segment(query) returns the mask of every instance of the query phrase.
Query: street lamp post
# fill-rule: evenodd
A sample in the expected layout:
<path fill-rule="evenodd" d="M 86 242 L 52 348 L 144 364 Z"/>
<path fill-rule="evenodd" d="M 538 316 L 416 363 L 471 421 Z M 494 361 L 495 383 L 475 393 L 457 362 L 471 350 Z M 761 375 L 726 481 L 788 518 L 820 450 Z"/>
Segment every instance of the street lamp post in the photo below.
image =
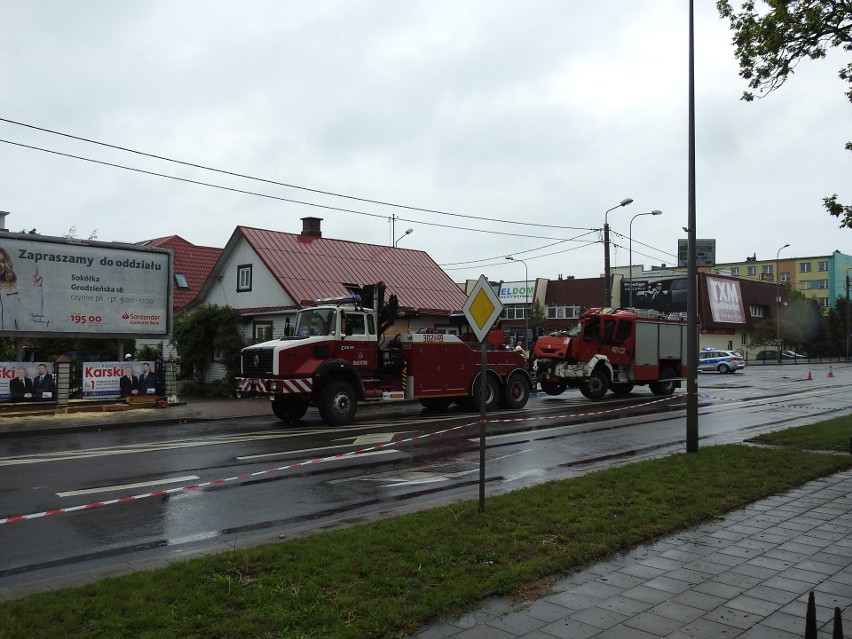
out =
<path fill-rule="evenodd" d="M 779 288 L 780 284 L 779 257 L 780 251 L 790 246 L 790 244 L 788 243 L 778 249 L 776 253 L 775 271 L 776 271 L 775 277 L 776 283 L 776 339 L 778 343 L 778 355 L 779 363 L 781 363 L 781 353 L 780 330 L 780 290 Z"/>
<path fill-rule="evenodd" d="M 528 319 L 530 310 L 529 307 L 529 302 L 528 269 L 526 262 L 522 259 L 510 256 L 506 256 L 506 259 L 510 261 L 517 261 L 523 263 L 525 270 L 525 280 L 524 284 L 525 294 L 525 302 L 524 317 L 525 321 L 524 328 L 525 328 L 524 335 L 524 345 L 529 352 L 529 323 Z"/>
<path fill-rule="evenodd" d="M 631 218 L 629 226 L 629 303 L 629 307 L 633 308 L 633 277 L 632 246 L 632 223 L 637 217 L 645 215 L 661 215 L 663 211 L 657 210 L 636 214 Z"/>
<path fill-rule="evenodd" d="M 609 236 L 608 213 L 618 208 L 626 206 L 633 202 L 633 198 L 625 198 L 617 205 L 609 209 L 605 213 L 605 221 L 603 229 L 604 233 L 604 256 L 605 262 L 604 266 L 605 288 L 605 297 L 603 306 L 609 306 L 611 302 L 611 282 L 610 259 L 610 243 Z"/>
<path fill-rule="evenodd" d="M 403 235 L 396 239 L 394 243 L 394 247 L 396 247 L 397 246 L 399 241 L 400 241 L 405 237 L 410 234 L 413 233 L 414 229 L 412 228 L 408 228 Z"/>

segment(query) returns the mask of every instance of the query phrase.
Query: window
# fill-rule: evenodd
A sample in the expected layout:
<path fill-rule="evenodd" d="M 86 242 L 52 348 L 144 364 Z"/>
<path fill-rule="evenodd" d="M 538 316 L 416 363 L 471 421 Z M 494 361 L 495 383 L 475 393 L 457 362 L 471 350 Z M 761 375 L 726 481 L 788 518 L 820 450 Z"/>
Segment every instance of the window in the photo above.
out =
<path fill-rule="evenodd" d="M 823 308 L 827 308 L 829 305 L 828 303 L 829 301 L 827 297 L 822 297 L 824 298 L 818 298 L 819 305 Z"/>
<path fill-rule="evenodd" d="M 749 305 L 749 313 L 751 317 L 763 317 L 765 316 L 763 307 L 759 305 Z"/>
<path fill-rule="evenodd" d="M 780 275 L 780 281 L 783 283 L 789 283 L 791 280 L 791 274 L 788 272 L 781 272 Z"/>
<path fill-rule="evenodd" d="M 818 270 L 820 271 L 827 272 L 829 269 L 829 262 L 827 261 L 822 261 L 818 263 Z"/>
<path fill-rule="evenodd" d="M 730 270 L 732 276 L 739 276 L 739 267 L 732 267 Z"/>
<path fill-rule="evenodd" d="M 756 266 L 748 266 L 747 269 L 747 275 L 750 276 L 755 276 L 756 274 Z"/>
<path fill-rule="evenodd" d="M 577 319 L 579 316 L 580 308 L 579 306 L 565 305 L 558 305 L 553 304 L 548 305 L 547 312 L 548 319 Z"/>
<path fill-rule="evenodd" d="M 774 272 L 774 266 L 771 264 L 767 264 L 762 266 L 762 272 L 765 274 L 773 274 Z"/>
<path fill-rule="evenodd" d="M 802 262 L 799 266 L 799 271 L 802 273 L 807 273 L 811 272 L 812 268 L 810 267 L 812 267 L 811 263 L 807 262 Z"/>
<path fill-rule="evenodd" d="M 189 285 L 186 276 L 182 273 L 175 273 L 174 277 L 177 287 L 181 289 L 188 289 Z"/>
<path fill-rule="evenodd" d="M 828 280 L 819 280 L 815 282 L 816 286 L 816 288 L 823 289 L 828 289 Z"/>
<path fill-rule="evenodd" d="M 522 304 L 507 304 L 504 309 L 503 318 L 508 320 L 517 319 L 524 319 L 526 316 L 526 305 Z"/>
<path fill-rule="evenodd" d="M 271 340 L 273 332 L 273 325 L 272 321 L 255 321 L 253 325 L 253 336 L 255 340 L 262 341 Z"/>
<path fill-rule="evenodd" d="M 240 292 L 252 291 L 252 265 L 238 265 L 238 272 L 237 291 Z"/>
<path fill-rule="evenodd" d="M 622 319 L 619 323 L 615 336 L 615 340 L 617 343 L 621 343 L 625 341 L 629 338 L 632 333 L 633 322 L 629 320 Z"/>

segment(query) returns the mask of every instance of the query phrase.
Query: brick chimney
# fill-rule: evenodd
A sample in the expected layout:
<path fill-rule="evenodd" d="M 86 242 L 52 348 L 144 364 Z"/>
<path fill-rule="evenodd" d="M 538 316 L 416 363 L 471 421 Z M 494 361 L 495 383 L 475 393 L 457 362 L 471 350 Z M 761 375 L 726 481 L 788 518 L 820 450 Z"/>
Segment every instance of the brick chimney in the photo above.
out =
<path fill-rule="evenodd" d="M 321 226 L 322 218 L 310 217 L 301 218 L 303 222 L 303 228 L 300 235 L 320 238 L 322 237 Z"/>

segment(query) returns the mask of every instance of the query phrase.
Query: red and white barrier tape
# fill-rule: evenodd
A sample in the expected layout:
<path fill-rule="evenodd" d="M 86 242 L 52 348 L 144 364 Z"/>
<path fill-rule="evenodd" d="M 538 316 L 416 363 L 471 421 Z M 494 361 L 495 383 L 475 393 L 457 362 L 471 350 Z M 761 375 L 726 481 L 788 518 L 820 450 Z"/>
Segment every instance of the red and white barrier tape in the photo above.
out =
<path fill-rule="evenodd" d="M 211 487 L 311 465 L 339 460 L 382 449 L 446 434 L 481 424 L 478 420 L 472 422 L 399 440 L 377 444 L 373 446 L 321 458 L 307 460 L 275 468 L 247 473 L 236 476 L 135 495 L 70 507 L 54 509 L 37 513 L 0 518 L 0 525 L 42 518 L 62 514 L 93 509 L 113 505 Z M 684 395 L 666 397 L 636 405 L 625 406 L 605 410 L 568 414 L 507 419 L 484 420 L 488 423 L 513 423 L 597 416 L 643 407 L 675 399 L 683 399 Z M 731 399 L 707 395 L 700 395 L 710 399 L 734 402 L 744 402 L 749 400 Z M 823 409 L 798 405 L 789 405 L 788 408 L 802 408 L 816 410 L 838 410 L 836 409 Z"/>

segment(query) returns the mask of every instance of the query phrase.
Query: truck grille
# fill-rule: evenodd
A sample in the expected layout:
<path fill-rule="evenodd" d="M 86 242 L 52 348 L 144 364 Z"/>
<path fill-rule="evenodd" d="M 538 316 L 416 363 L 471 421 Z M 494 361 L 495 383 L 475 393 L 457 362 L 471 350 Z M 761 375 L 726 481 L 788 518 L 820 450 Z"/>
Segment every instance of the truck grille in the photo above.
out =
<path fill-rule="evenodd" d="M 273 357 L 274 349 L 270 348 L 256 348 L 243 351 L 241 361 L 241 369 L 243 376 L 248 376 L 261 377 L 271 375 L 273 371 Z"/>

